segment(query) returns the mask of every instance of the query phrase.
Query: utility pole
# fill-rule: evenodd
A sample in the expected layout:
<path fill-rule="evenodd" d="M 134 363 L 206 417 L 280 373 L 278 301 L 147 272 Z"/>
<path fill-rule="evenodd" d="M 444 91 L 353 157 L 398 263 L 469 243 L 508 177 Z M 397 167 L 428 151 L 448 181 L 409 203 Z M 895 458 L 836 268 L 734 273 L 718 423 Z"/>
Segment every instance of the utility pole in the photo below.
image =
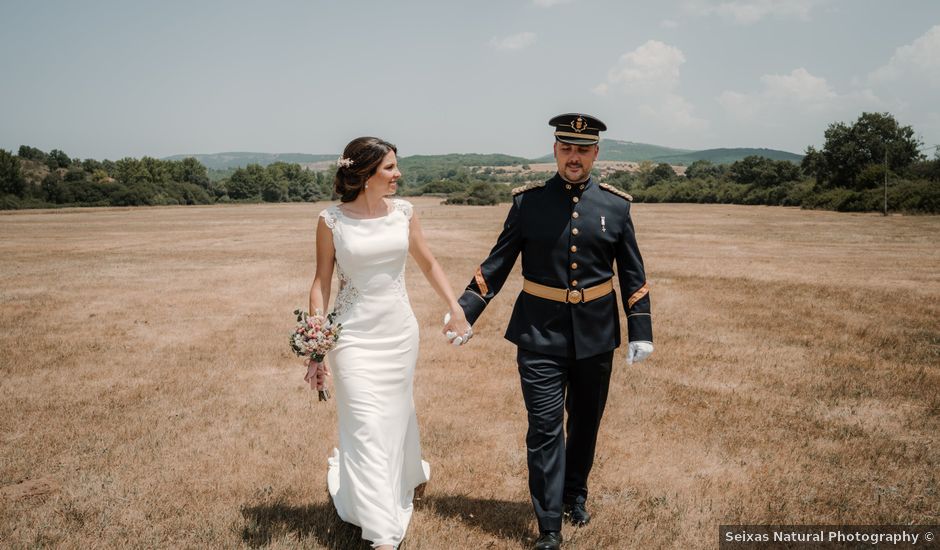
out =
<path fill-rule="evenodd" d="M 884 165 L 884 205 L 883 216 L 887 216 L 887 196 L 888 174 L 888 165 L 887 161 L 888 155 L 886 146 L 885 150 Z"/>

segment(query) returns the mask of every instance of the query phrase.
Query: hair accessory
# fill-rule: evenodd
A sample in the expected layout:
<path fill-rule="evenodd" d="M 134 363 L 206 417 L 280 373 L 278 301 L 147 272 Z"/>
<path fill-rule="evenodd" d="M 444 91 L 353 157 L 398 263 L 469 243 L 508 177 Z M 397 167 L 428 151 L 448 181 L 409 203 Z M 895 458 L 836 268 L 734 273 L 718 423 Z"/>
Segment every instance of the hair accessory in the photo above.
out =
<path fill-rule="evenodd" d="M 354 164 L 354 161 L 350 158 L 345 158 L 341 156 L 341 157 L 338 158 L 336 162 L 337 166 L 342 167 L 348 167 Z"/>

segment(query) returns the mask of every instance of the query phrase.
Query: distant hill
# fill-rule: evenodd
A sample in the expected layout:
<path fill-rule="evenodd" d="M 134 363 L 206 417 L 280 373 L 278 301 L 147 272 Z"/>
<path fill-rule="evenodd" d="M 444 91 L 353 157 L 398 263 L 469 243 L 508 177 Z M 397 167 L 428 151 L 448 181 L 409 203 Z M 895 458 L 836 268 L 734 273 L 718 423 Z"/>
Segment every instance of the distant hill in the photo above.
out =
<path fill-rule="evenodd" d="M 606 139 L 602 141 L 599 160 L 636 162 L 648 160 L 676 165 L 688 165 L 697 160 L 707 160 L 717 164 L 730 163 L 751 155 L 758 155 L 777 160 L 785 160 L 798 163 L 803 159 L 802 155 L 772 149 L 758 148 L 723 148 L 694 151 L 648 144 Z M 163 160 L 181 160 L 188 157 L 194 157 L 209 169 L 216 171 L 228 171 L 251 164 L 268 165 L 277 162 L 298 163 L 315 170 L 322 170 L 325 166 L 314 164 L 335 161 L 339 154 L 275 153 L 242 152 L 225 152 L 210 154 L 184 154 L 167 157 Z M 454 154 L 439 155 L 413 155 L 401 158 L 400 163 L 403 169 L 431 166 L 439 167 L 510 166 L 532 163 L 554 162 L 551 154 L 536 159 L 532 159 L 502 154 Z"/>
<path fill-rule="evenodd" d="M 247 152 L 224 152 L 211 154 L 182 154 L 165 157 L 165 160 L 180 160 L 190 157 L 195 158 L 210 170 L 228 171 L 251 164 L 266 166 L 277 162 L 298 163 L 314 169 L 322 169 L 322 166 L 310 166 L 316 163 L 331 162 L 336 160 L 340 154 L 269 153 Z M 401 167 L 425 166 L 429 165 L 458 167 L 481 166 L 508 166 L 525 164 L 531 161 L 525 158 L 502 154 L 455 154 L 440 155 L 411 155 L 400 159 Z"/>
<path fill-rule="evenodd" d="M 400 163 L 402 167 L 422 165 L 450 166 L 454 167 L 485 166 L 509 166 L 529 163 L 529 159 L 503 154 L 455 154 L 440 155 L 413 155 L 401 158 Z"/>
<path fill-rule="evenodd" d="M 598 158 L 600 160 L 623 161 L 632 161 L 643 160 L 672 155 L 679 155 L 692 152 L 691 150 L 685 149 L 679 149 L 649 144 L 606 139 L 602 141 L 602 146 Z"/>
<path fill-rule="evenodd" d="M 277 162 L 296 163 L 303 164 L 335 160 L 339 155 L 333 154 L 273 153 L 243 152 L 225 152 L 209 154 L 184 154 L 167 157 L 163 160 L 180 160 L 190 157 L 195 158 L 207 168 L 217 170 L 225 170 L 255 164 L 266 166 Z"/>
<path fill-rule="evenodd" d="M 675 165 L 679 164 L 688 165 L 697 160 L 706 160 L 716 164 L 729 164 L 752 155 L 760 156 L 776 160 L 784 160 L 796 163 L 800 163 L 804 156 L 784 151 L 762 148 L 717 148 L 672 155 L 667 155 L 650 158 L 653 162 L 663 162 Z"/>
<path fill-rule="evenodd" d="M 678 149 L 649 144 L 623 141 L 611 139 L 602 139 L 598 160 L 629 161 L 637 162 L 645 160 L 650 160 L 654 162 L 663 162 L 675 165 L 688 165 L 697 160 L 708 160 L 716 164 L 731 163 L 742 159 L 750 155 L 758 155 L 777 160 L 786 160 L 798 163 L 804 158 L 800 155 L 779 150 L 760 148 L 721 148 L 696 151 L 685 149 Z M 533 160 L 533 162 L 551 162 L 553 158 L 551 154 Z"/>
<path fill-rule="evenodd" d="M 603 138 L 598 160 L 623 161 L 640 161 L 670 155 L 679 155 L 692 152 L 691 150 L 671 148 L 657 145 L 616 140 Z M 532 160 L 535 162 L 550 162 L 554 159 L 552 153 Z"/>

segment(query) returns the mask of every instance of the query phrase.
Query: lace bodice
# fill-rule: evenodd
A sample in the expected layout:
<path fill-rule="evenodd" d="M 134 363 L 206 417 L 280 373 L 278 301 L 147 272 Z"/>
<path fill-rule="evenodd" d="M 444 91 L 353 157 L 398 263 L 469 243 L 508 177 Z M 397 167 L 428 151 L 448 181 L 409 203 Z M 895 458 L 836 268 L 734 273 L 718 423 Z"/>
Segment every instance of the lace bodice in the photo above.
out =
<path fill-rule="evenodd" d="M 327 226 L 332 230 L 334 229 L 338 219 L 343 218 L 360 221 L 377 220 L 386 218 L 394 212 L 401 212 L 410 222 L 413 212 L 413 205 L 406 200 L 394 198 L 390 199 L 392 207 L 388 215 L 377 218 L 361 218 L 349 217 L 343 213 L 339 205 L 332 205 L 321 211 L 319 217 L 323 217 Z"/>
<path fill-rule="evenodd" d="M 404 268 L 407 260 L 409 236 L 409 225 L 413 212 L 413 206 L 407 200 L 392 198 L 390 211 L 386 216 L 365 219 L 347 216 L 339 205 L 332 205 L 319 213 L 332 233 L 335 252 L 336 272 L 340 284 L 334 305 L 334 313 L 340 322 L 363 300 L 380 303 L 392 300 L 409 304 L 404 282 Z"/>

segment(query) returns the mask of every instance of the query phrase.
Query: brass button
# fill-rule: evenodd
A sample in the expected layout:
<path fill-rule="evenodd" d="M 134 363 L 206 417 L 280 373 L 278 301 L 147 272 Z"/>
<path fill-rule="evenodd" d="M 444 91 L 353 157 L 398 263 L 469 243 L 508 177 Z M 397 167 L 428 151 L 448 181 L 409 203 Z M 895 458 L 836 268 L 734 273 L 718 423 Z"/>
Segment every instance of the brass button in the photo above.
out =
<path fill-rule="evenodd" d="M 572 186 L 570 184 L 566 184 L 565 187 L 568 190 L 572 189 Z"/>
<path fill-rule="evenodd" d="M 577 197 L 572 197 L 573 202 L 575 203 L 579 202 L 579 198 Z"/>
<path fill-rule="evenodd" d="M 571 232 L 572 232 L 573 235 L 578 235 L 579 231 L 578 228 L 573 228 Z"/>
<path fill-rule="evenodd" d="M 570 248 L 570 249 L 572 253 L 577 252 L 577 246 L 573 245 Z"/>
<path fill-rule="evenodd" d="M 578 282 L 576 279 L 571 281 L 571 286 L 573 287 L 577 286 Z"/>
<path fill-rule="evenodd" d="M 573 212 L 572 214 L 572 218 L 577 219 L 579 217 L 579 213 L 577 212 Z"/>
<path fill-rule="evenodd" d="M 585 187 L 584 183 L 583 185 L 582 183 L 579 187 L 580 190 L 583 190 Z"/>
<path fill-rule="evenodd" d="M 573 270 L 578 268 L 578 264 L 575 262 L 573 262 L 570 267 L 571 267 Z"/>

